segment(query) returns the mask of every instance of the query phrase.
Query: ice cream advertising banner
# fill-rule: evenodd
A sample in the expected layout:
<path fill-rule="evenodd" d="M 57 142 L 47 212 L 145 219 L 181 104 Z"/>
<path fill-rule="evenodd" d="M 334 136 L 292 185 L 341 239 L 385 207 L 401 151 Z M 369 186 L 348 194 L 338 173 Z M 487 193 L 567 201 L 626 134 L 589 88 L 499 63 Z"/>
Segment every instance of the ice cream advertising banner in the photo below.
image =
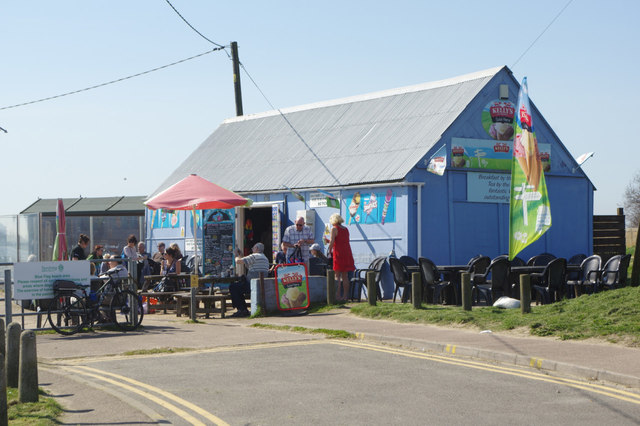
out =
<path fill-rule="evenodd" d="M 156 210 L 150 210 L 151 218 L 151 229 L 170 228 L 178 228 L 180 224 L 178 213 L 179 212 L 160 209 Z"/>
<path fill-rule="evenodd" d="M 383 193 L 365 192 L 357 192 L 351 197 L 346 199 L 346 204 L 348 207 L 348 216 L 345 217 L 347 224 L 356 223 L 363 224 L 392 223 L 396 221 L 395 214 L 396 197 L 393 191 L 390 189 Z"/>
<path fill-rule="evenodd" d="M 278 303 L 278 309 L 284 311 L 306 309 L 309 307 L 309 291 L 306 264 L 302 263 L 296 263 L 294 264 L 287 264 L 277 265 L 275 269 L 276 295 Z"/>
<path fill-rule="evenodd" d="M 503 141 L 510 141 L 513 139 L 514 131 L 514 127 L 515 105 L 511 102 L 507 100 L 495 100 L 488 103 L 484 108 L 482 112 L 482 125 L 485 130 L 494 140 Z"/>
<path fill-rule="evenodd" d="M 539 152 L 533 124 L 528 94 L 527 80 L 525 76 L 519 93 L 516 120 L 516 126 L 511 175 L 509 246 L 509 259 L 513 259 L 519 252 L 542 236 L 551 226 L 551 217 L 550 206 L 541 158 Z"/>
<path fill-rule="evenodd" d="M 513 152 L 513 141 L 502 142 L 489 140 L 460 138 L 452 138 L 452 154 L 451 167 L 462 168 L 486 169 L 510 171 L 512 162 Z M 539 144 L 539 152 L 544 169 L 546 172 L 550 171 L 550 160 L 551 144 Z"/>

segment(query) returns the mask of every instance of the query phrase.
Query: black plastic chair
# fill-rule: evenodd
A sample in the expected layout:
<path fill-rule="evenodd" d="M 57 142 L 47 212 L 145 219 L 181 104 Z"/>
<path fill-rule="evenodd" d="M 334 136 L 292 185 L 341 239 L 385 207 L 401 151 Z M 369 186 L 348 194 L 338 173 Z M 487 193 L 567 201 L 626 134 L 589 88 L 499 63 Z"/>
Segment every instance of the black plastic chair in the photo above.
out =
<path fill-rule="evenodd" d="M 549 262 L 542 273 L 537 273 L 531 274 L 531 280 L 539 283 L 531 286 L 536 295 L 536 303 L 541 301 L 544 305 L 558 300 L 564 292 L 565 286 L 566 264 L 566 259 L 562 258 L 556 258 Z"/>
<path fill-rule="evenodd" d="M 592 293 L 595 292 L 599 277 L 601 264 L 601 257 L 598 255 L 593 255 L 586 258 L 581 262 L 579 276 L 577 279 L 567 279 L 567 293 L 570 297 L 572 295 L 576 297 L 580 296 L 584 292 Z"/>
<path fill-rule="evenodd" d="M 418 259 L 422 278 L 424 292 L 423 295 L 423 299 L 430 303 L 444 303 L 444 295 L 443 291 L 448 289 L 448 290 L 453 291 L 453 286 L 451 282 L 441 280 L 441 275 L 434 262 L 429 259 L 422 257 Z"/>
<path fill-rule="evenodd" d="M 401 301 L 404 303 L 409 299 L 411 292 L 411 286 L 412 284 L 411 277 L 406 266 L 398 259 L 394 257 L 389 257 L 388 259 L 393 276 L 395 285 L 395 289 L 393 299 L 394 304 L 398 292 L 401 287 L 403 289 Z"/>
<path fill-rule="evenodd" d="M 534 256 L 527 261 L 527 266 L 545 266 L 549 264 L 552 260 L 556 259 L 556 256 L 552 254 L 548 253 L 541 253 L 541 254 Z"/>
<path fill-rule="evenodd" d="M 410 267 L 412 267 L 419 266 L 419 262 L 410 256 L 406 255 L 399 257 L 400 262 L 402 262 L 405 266 Z"/>
<path fill-rule="evenodd" d="M 598 283 L 598 288 L 606 290 L 620 288 L 626 283 L 628 264 L 629 266 L 630 255 L 617 255 L 610 258 L 605 264 L 605 265 L 601 271 Z M 624 274 L 624 278 L 620 279 Z"/>
<path fill-rule="evenodd" d="M 506 296 L 510 295 L 510 263 L 507 257 L 500 256 L 492 260 L 485 273 L 481 274 L 474 274 L 471 281 L 472 287 L 472 296 L 477 304 L 479 301 L 479 296 L 483 297 L 487 306 L 491 306 L 496 299 L 501 296 Z"/>
<path fill-rule="evenodd" d="M 360 301 L 363 288 L 366 294 L 367 289 L 366 280 L 366 276 L 367 272 L 371 271 L 375 272 L 375 280 L 377 287 L 377 300 L 382 300 L 381 281 L 382 274 L 381 273 L 383 267 L 387 260 L 387 256 L 381 256 L 374 259 L 366 269 L 356 269 L 350 281 L 351 282 L 350 291 L 350 300 L 353 301 L 355 300 Z"/>

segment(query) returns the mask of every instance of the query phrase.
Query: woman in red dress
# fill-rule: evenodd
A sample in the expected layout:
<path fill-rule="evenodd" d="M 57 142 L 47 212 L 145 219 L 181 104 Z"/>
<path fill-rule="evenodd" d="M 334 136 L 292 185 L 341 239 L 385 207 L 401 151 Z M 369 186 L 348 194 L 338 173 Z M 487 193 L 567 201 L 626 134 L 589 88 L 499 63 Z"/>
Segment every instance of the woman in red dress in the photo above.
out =
<path fill-rule="evenodd" d="M 344 220 L 340 215 L 336 213 L 329 218 L 329 222 L 333 227 L 331 231 L 331 239 L 327 250 L 329 254 L 332 254 L 333 264 L 333 269 L 336 274 L 336 278 L 337 300 L 342 301 L 347 301 L 349 294 L 349 284 L 348 272 L 356 270 L 349 240 L 349 232 L 347 228 L 343 226 Z"/>

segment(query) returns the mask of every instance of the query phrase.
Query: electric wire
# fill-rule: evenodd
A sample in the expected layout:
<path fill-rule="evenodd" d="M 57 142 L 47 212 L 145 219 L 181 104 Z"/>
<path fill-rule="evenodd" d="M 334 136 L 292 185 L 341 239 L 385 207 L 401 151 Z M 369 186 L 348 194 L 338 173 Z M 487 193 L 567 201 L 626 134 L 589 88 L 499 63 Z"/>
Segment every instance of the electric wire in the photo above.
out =
<path fill-rule="evenodd" d="M 165 0 L 178 16 L 194 31 L 201 37 L 210 43 L 211 43 L 219 47 L 223 48 L 225 47 L 211 40 L 205 36 L 189 23 L 180 13 L 171 3 L 169 0 Z"/>
<path fill-rule="evenodd" d="M 574 0 L 569 0 L 565 5 L 557 14 L 551 21 L 538 36 L 527 48 L 513 64 L 512 64 L 511 68 L 512 70 L 515 66 L 525 55 L 542 36 L 559 17 L 564 11 L 573 1 Z"/>
<path fill-rule="evenodd" d="M 238 61 L 241 68 L 256 88 L 272 109 L 277 111 L 287 124 L 308 150 L 325 169 L 336 182 L 339 186 L 341 184 L 339 180 L 313 150 L 278 107 L 277 109 L 271 102 L 250 74 L 242 62 Z M 169 0 L 165 0 L 169 5 L 182 20 L 194 31 L 204 39 L 217 46 L 222 47 L 205 36 L 188 22 L 172 4 Z M 225 48 L 225 52 L 230 60 L 232 59 L 230 55 Z"/>
<path fill-rule="evenodd" d="M 273 105 L 246 69 L 243 63 L 239 61 L 240 66 L 263 97 L 273 110 L 277 111 L 287 124 L 308 150 L 323 167 L 336 182 L 340 186 L 342 185 L 340 181 L 333 173 L 329 168 L 315 152 L 309 144 L 303 138 L 281 110 L 273 106 Z"/>
<path fill-rule="evenodd" d="M 224 50 L 224 46 L 222 46 L 178 61 L 168 64 L 149 70 L 118 79 L 73 91 L 32 101 L 22 103 L 3 107 L 0 107 L 0 110 L 4 110 L 33 104 L 59 98 L 75 94 L 102 87 L 123 81 L 157 71 L 206 55 L 219 50 Z"/>

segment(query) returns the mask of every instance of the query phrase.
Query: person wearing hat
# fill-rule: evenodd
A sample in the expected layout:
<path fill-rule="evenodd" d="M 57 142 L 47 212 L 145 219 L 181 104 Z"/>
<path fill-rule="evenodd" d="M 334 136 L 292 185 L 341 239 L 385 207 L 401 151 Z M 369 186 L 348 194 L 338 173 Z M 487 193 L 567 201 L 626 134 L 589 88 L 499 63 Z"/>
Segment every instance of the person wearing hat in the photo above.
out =
<path fill-rule="evenodd" d="M 312 257 L 319 258 L 323 260 L 321 261 L 327 262 L 327 257 L 324 255 L 322 247 L 317 243 L 314 243 L 310 248 L 310 252 Z"/>
<path fill-rule="evenodd" d="M 264 244 L 258 242 L 252 248 L 252 254 L 245 257 L 241 257 L 241 252 L 237 249 L 237 256 L 235 259 L 236 264 L 241 264 L 248 268 L 246 275 L 240 280 L 231 284 L 229 290 L 232 300 L 232 305 L 238 310 L 230 317 L 245 317 L 250 315 L 245 300 L 244 294 L 250 292 L 250 280 L 253 278 L 258 278 L 260 272 L 267 276 L 269 269 L 269 262 L 267 258 L 264 254 Z"/>

